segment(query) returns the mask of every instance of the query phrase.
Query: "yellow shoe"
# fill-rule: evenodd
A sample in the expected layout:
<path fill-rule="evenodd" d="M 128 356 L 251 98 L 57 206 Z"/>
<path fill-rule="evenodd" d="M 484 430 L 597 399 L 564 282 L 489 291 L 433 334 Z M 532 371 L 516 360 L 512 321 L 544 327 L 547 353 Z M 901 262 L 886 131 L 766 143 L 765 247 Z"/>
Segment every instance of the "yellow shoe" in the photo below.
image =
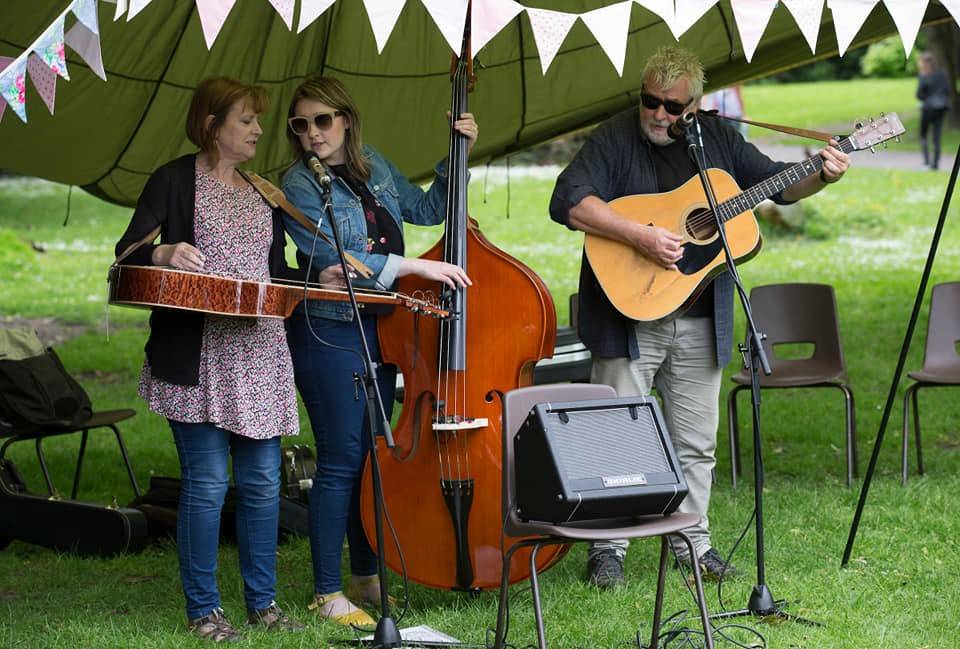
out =
<path fill-rule="evenodd" d="M 351 579 L 346 591 L 346 597 L 350 600 L 379 607 L 381 603 L 380 599 L 381 595 L 379 578 L 377 575 L 367 576 L 362 576 L 352 575 Z M 388 595 L 388 601 L 392 607 L 395 603 L 395 598 Z"/>
<path fill-rule="evenodd" d="M 372 617 L 352 603 L 341 590 L 327 595 L 315 594 L 314 599 L 307 609 L 317 612 L 320 617 L 345 626 L 373 626 L 375 622 Z"/>

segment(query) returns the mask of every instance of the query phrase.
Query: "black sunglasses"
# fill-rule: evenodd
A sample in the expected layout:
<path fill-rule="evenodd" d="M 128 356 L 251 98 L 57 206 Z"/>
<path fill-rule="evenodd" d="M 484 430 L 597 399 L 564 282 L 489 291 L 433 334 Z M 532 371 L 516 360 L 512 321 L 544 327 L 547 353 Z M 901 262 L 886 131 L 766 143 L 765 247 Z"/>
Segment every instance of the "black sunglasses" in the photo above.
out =
<path fill-rule="evenodd" d="M 662 105 L 667 113 L 674 116 L 679 116 L 683 114 L 686 108 L 692 101 L 692 99 L 683 104 L 675 101 L 663 99 L 646 93 L 641 93 L 641 102 L 644 107 L 649 110 L 656 110 Z"/>
<path fill-rule="evenodd" d="M 324 131 L 328 130 L 332 127 L 335 117 L 343 115 L 343 111 L 337 111 L 330 113 L 320 113 L 316 114 L 312 117 L 312 121 L 319 130 Z M 309 131 L 310 118 L 303 116 L 295 116 L 288 118 L 288 123 L 290 128 L 293 133 L 299 135 L 305 134 Z"/>

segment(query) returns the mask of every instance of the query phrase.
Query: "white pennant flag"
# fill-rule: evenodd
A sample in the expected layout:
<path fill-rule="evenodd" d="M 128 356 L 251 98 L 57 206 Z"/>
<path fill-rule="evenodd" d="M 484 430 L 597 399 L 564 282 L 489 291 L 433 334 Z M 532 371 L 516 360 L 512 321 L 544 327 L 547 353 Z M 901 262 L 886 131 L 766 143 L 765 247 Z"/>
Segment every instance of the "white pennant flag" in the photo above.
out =
<path fill-rule="evenodd" d="M 618 75 L 622 76 L 628 36 L 631 10 L 633 4 L 632 0 L 622 2 L 581 14 L 580 17 L 591 31 L 617 71 Z"/>
<path fill-rule="evenodd" d="M 333 4 L 335 0 L 301 0 L 300 19 L 297 32 L 301 33 Z"/>
<path fill-rule="evenodd" d="M 208 50 L 211 49 L 230 12 L 235 4 L 237 0 L 196 0 L 197 11 L 199 16 L 205 40 Z"/>
<path fill-rule="evenodd" d="M 884 0 L 885 5 L 897 27 L 907 58 L 910 55 L 928 4 L 928 0 Z"/>
<path fill-rule="evenodd" d="M 940 2 L 948 11 L 954 19 L 954 21 L 960 23 L 960 0 L 940 0 Z"/>
<path fill-rule="evenodd" d="M 831 10 L 836 33 L 839 55 L 843 56 L 872 10 L 879 0 L 828 0 L 827 5 Z"/>
<path fill-rule="evenodd" d="M 783 0 L 785 5 L 790 12 L 809 45 L 811 53 L 815 53 L 824 4 L 824 0 Z"/>
<path fill-rule="evenodd" d="M 96 0 L 76 0 L 72 3 L 71 9 L 78 20 L 82 23 L 91 31 L 96 34 L 99 34 Z"/>
<path fill-rule="evenodd" d="M 406 0 L 363 0 L 377 43 L 378 53 L 382 53 L 386 43 L 389 38 L 404 7 Z"/>
<path fill-rule="evenodd" d="M 751 61 L 763 33 L 779 0 L 731 0 L 735 20 L 740 36 L 747 62 Z"/>
<path fill-rule="evenodd" d="M 102 60 L 100 41 L 99 35 L 92 32 L 85 24 L 78 22 L 65 34 L 65 41 L 82 59 L 95 74 L 103 80 L 107 80 Z"/>
<path fill-rule="evenodd" d="M 118 21 L 127 10 L 127 0 L 116 0 L 116 8 L 113 19 L 114 22 Z"/>
<path fill-rule="evenodd" d="M 128 22 L 141 12 L 152 0 L 129 0 L 129 4 L 127 14 L 127 20 Z"/>
<path fill-rule="evenodd" d="M 560 47 L 578 16 L 574 14 L 541 9 L 528 8 L 526 10 L 528 15 L 541 62 L 542 73 L 545 74 Z"/>
<path fill-rule="evenodd" d="M 719 1 L 717 0 L 675 0 L 675 18 L 674 23 L 671 27 L 674 35 L 677 39 L 691 27 L 711 8 Z"/>
<path fill-rule="evenodd" d="M 468 0 L 421 0 L 436 25 L 454 52 L 460 54 L 462 47 Z"/>
<path fill-rule="evenodd" d="M 292 28 L 294 12 L 294 6 L 295 0 L 269 0 L 271 4 L 287 26 L 288 30 Z"/>
<path fill-rule="evenodd" d="M 513 0 L 474 0 L 471 15 L 471 36 L 474 53 L 478 52 L 498 33 L 511 21 L 524 10 L 524 7 Z"/>
<path fill-rule="evenodd" d="M 674 0 L 634 0 L 635 3 L 647 9 L 660 17 L 665 23 L 677 39 L 678 36 L 675 28 L 676 16 L 674 9 Z"/>

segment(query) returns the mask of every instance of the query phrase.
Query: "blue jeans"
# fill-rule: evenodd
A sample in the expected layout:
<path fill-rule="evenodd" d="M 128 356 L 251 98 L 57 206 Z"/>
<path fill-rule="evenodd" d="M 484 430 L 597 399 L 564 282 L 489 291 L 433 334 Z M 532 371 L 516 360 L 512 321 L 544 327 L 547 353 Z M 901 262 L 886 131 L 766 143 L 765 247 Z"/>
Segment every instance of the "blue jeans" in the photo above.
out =
<path fill-rule="evenodd" d="M 316 594 L 329 594 L 342 589 L 340 567 L 344 536 L 349 544 L 351 574 L 367 577 L 377 572 L 376 557 L 364 533 L 360 516 L 360 477 L 369 446 L 369 424 L 363 392 L 354 382 L 354 375 L 364 372 L 359 336 L 354 322 L 311 317 L 309 326 L 301 308 L 286 323 L 297 386 L 309 416 L 316 443 L 317 454 L 316 471 L 310 496 L 310 537 Z M 388 365 L 378 367 L 379 389 L 389 420 L 395 393 L 396 366 Z M 375 318 L 364 318 L 363 323 L 366 338 L 375 362 L 381 361 Z M 352 350 L 334 349 L 317 340 L 310 331 L 310 325 L 322 341 Z"/>
<path fill-rule="evenodd" d="M 228 454 L 233 458 L 233 477 L 236 488 L 236 530 L 240 569 L 244 584 L 244 597 L 248 611 L 268 607 L 275 598 L 277 540 L 278 536 L 280 437 L 261 440 L 243 437 L 209 423 L 186 423 L 169 420 L 175 441 L 181 468 L 181 488 L 178 511 L 177 542 L 181 579 L 186 601 L 188 619 L 202 618 L 221 605 L 216 576 L 221 512 L 228 486 Z"/>

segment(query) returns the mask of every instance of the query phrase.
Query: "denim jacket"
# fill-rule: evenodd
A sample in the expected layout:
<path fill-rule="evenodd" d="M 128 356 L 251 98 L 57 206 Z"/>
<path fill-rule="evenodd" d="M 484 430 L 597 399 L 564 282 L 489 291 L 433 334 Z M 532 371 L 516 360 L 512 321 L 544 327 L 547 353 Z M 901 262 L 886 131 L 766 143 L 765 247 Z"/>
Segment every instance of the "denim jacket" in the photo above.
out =
<path fill-rule="evenodd" d="M 363 150 L 371 166 L 371 177 L 366 183 L 367 188 L 396 221 L 402 234 L 404 221 L 417 225 L 437 225 L 445 219 L 445 162 L 438 163 L 436 170 L 437 175 L 427 192 L 412 183 L 375 149 L 366 145 Z M 354 283 L 356 287 L 389 290 L 396 278 L 402 259 L 399 255 L 370 254 L 366 251 L 367 235 L 366 221 L 360 200 L 342 178 L 335 178 L 331 190 L 333 211 L 344 248 L 373 271 L 374 275 L 369 279 L 357 278 Z M 332 239 L 333 234 L 321 200 L 321 192 L 312 172 L 299 162 L 286 172 L 282 181 L 282 188 L 289 201 L 315 222 L 320 222 L 322 231 Z M 318 272 L 328 266 L 339 263 L 335 248 L 322 240 L 309 231 L 288 215 L 284 215 L 284 225 L 297 247 L 301 257 L 308 259 L 313 254 L 313 270 Z M 310 315 L 338 320 L 352 320 L 351 306 L 347 303 L 310 300 L 307 305 Z"/>

